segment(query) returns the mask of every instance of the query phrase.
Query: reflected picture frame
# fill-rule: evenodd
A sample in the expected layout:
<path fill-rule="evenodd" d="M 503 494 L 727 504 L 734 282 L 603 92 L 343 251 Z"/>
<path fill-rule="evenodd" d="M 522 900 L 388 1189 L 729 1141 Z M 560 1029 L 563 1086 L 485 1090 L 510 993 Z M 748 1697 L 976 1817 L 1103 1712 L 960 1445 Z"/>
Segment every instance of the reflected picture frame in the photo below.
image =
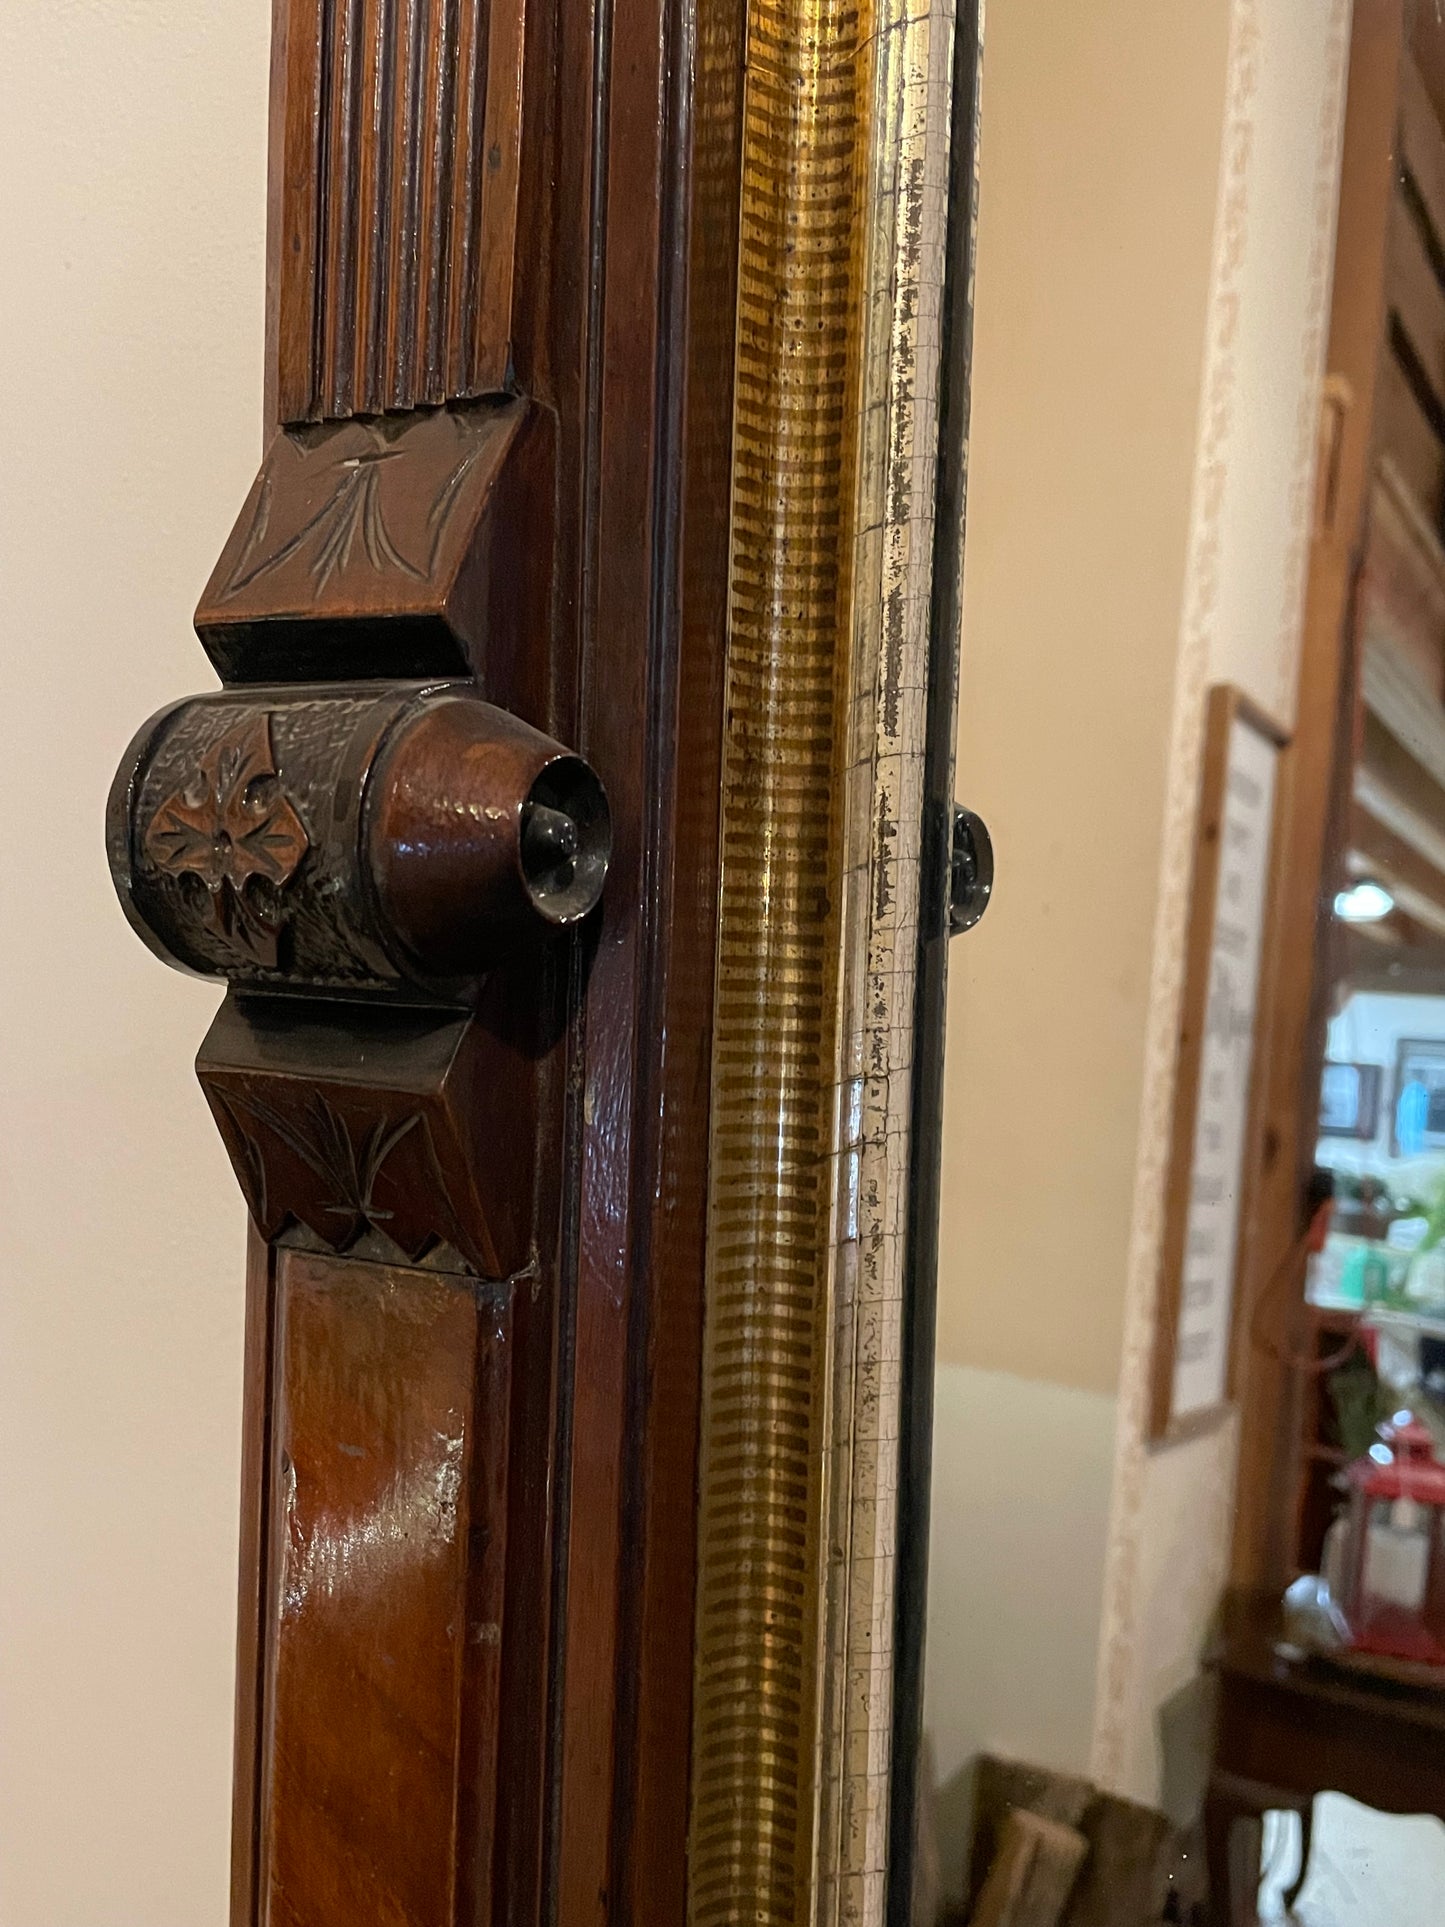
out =
<path fill-rule="evenodd" d="M 1320 1136 L 1365 1141 L 1371 1141 L 1378 1133 L 1384 1072 L 1384 1066 L 1370 1063 L 1333 1060 L 1325 1062 L 1322 1073 L 1318 1131 Z"/>

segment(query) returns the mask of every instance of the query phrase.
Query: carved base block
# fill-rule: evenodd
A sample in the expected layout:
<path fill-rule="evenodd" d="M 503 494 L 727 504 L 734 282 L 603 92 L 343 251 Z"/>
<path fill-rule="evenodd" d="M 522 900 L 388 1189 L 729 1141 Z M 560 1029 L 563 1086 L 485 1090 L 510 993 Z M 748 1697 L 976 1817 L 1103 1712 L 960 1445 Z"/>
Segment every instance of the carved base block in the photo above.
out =
<path fill-rule="evenodd" d="M 500 1280 L 526 1271 L 532 1255 L 532 1173 L 531 1068 L 516 1043 L 481 1017 L 361 1006 L 298 1006 L 288 999 L 230 996 L 198 1053 L 197 1071 L 255 1222 L 269 1239 L 296 1225 L 327 1249 L 342 1252 L 358 1248 L 415 1264 L 445 1246 L 482 1278 Z"/>

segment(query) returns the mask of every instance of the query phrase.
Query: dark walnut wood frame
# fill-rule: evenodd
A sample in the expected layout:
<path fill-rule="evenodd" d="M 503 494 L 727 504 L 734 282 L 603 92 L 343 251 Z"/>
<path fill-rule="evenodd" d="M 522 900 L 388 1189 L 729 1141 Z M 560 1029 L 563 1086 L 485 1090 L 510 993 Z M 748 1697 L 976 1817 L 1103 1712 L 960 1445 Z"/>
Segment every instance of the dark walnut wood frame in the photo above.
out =
<path fill-rule="evenodd" d="M 448 0 L 275 0 L 269 204 L 267 454 L 196 616 L 226 692 L 167 711 L 138 738 L 112 797 L 111 850 L 127 909 L 161 952 L 230 986 L 199 1071 L 255 1218 L 249 1257 L 232 1902 L 233 1927 L 456 1923 L 683 1919 L 696 1550 L 695 1498 L 737 247 L 741 0 Z M 558 929 L 516 898 L 516 838 L 567 750 L 598 772 L 611 803 L 611 862 L 600 908 Z M 438 701 L 493 761 L 483 794 L 468 750 L 456 807 L 496 809 L 504 843 L 481 886 L 457 849 L 417 871 L 418 808 L 447 749 Z M 514 717 L 547 746 L 508 762 L 497 747 Z M 436 946 L 480 888 L 492 892 L 467 939 Z"/>
<path fill-rule="evenodd" d="M 928 171 L 947 152 L 949 14 L 892 20 L 843 0 L 556 0 L 273 0 L 266 452 L 195 616 L 222 691 L 173 704 L 141 728 L 111 790 L 108 851 L 125 911 L 162 958 L 228 986 L 197 1070 L 250 1211 L 232 1893 L 232 1927 L 658 1922 L 859 1906 L 871 1921 L 912 1911 L 945 948 L 964 874 L 950 784 L 966 430 L 977 19 L 961 9 L 946 220 Z M 903 1362 L 834 1344 L 857 1308 L 835 1280 L 833 1141 L 845 1006 L 860 1069 L 912 1022 L 926 1066 L 910 1093 L 915 1155 L 897 1155 L 905 1104 L 880 1071 L 869 1142 L 837 1147 L 843 1166 L 878 1171 L 877 1222 L 907 1193 L 906 1265 L 867 1282 L 903 1318 Z M 886 1459 L 865 1427 L 902 1395 L 896 1561 L 870 1565 L 867 1604 L 823 1517 L 882 1525 Z M 874 553 L 855 584 L 855 516 L 867 505 L 947 583 L 931 629 L 898 620 L 903 564 Z M 727 1165 L 760 1109 L 728 1069 L 751 1050 L 800 1150 Z M 878 1611 L 896 1622 L 897 1695 L 854 1693 Z M 894 997 L 861 986 L 893 939 L 889 913 L 914 947 Z M 741 853 L 783 822 L 768 890 L 752 889 Z M 917 900 L 862 886 L 922 854 Z M 914 307 L 947 258 L 942 340 Z M 823 1452 L 830 1380 L 859 1406 Z M 761 1202 L 745 1252 L 718 1205 Z M 802 975 L 763 968 L 749 1017 L 740 971 L 791 955 Z M 816 1307 L 802 1339 L 791 1311 L 800 1264 Z M 786 1266 L 747 1268 L 785 1224 Z M 943 375 L 942 447 L 933 454 L 933 373 Z M 732 1486 L 742 1457 L 758 1476 L 741 1510 Z M 811 1703 L 826 1637 L 834 1691 Z M 718 1252 L 743 1253 L 729 1301 Z M 794 1022 L 816 992 L 817 1036 Z"/>

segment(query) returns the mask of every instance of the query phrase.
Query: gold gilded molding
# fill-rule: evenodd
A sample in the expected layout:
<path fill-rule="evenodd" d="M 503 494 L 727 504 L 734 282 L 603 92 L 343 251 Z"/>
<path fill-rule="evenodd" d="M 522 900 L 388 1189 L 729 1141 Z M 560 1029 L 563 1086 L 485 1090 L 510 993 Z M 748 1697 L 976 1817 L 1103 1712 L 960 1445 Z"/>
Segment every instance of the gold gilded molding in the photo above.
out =
<path fill-rule="evenodd" d="M 831 1360 L 850 628 L 862 250 L 872 26 L 868 0 L 753 0 L 747 25 L 732 504 L 732 571 L 722 809 L 722 880 L 714 1047 L 689 1911 L 693 1927 L 782 1926 L 811 1918 L 816 1881 L 822 1545 Z"/>
<path fill-rule="evenodd" d="M 749 9 L 744 115 L 718 993 L 714 1043 L 690 1880 L 690 1927 L 879 1927 L 887 1902 L 899 1424 L 935 497 L 954 32 L 953 0 L 763 0 Z"/>
<path fill-rule="evenodd" d="M 854 548 L 841 1071 L 842 1086 L 828 1514 L 816 1921 L 819 1927 L 878 1927 L 888 1902 L 890 1794 L 894 1737 L 894 1636 L 913 1107 L 913 1074 L 930 652 L 944 274 L 947 249 L 955 16 L 952 0 L 875 0 Z"/>

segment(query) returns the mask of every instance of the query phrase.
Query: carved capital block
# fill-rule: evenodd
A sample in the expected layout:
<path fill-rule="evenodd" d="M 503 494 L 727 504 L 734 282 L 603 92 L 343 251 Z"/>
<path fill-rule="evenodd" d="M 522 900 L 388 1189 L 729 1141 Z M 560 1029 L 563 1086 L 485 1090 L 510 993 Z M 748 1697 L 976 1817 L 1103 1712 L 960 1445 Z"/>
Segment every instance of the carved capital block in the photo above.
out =
<path fill-rule="evenodd" d="M 365 684 L 235 689 L 175 704 L 148 722 L 128 752 L 112 790 L 108 828 L 113 873 L 126 912 L 153 949 L 176 966 L 248 989 L 471 1004 L 479 975 L 529 939 L 584 918 L 600 896 L 611 841 L 605 796 L 587 765 L 538 731 L 479 699 L 471 684 Z"/>
<path fill-rule="evenodd" d="M 484 689 L 500 685 L 497 660 L 535 644 L 534 627 L 545 620 L 546 586 L 529 578 L 543 567 L 551 491 L 548 419 L 520 398 L 295 428 L 276 435 L 196 611 L 197 634 L 226 682 L 296 681 L 337 676 L 478 676 Z"/>

